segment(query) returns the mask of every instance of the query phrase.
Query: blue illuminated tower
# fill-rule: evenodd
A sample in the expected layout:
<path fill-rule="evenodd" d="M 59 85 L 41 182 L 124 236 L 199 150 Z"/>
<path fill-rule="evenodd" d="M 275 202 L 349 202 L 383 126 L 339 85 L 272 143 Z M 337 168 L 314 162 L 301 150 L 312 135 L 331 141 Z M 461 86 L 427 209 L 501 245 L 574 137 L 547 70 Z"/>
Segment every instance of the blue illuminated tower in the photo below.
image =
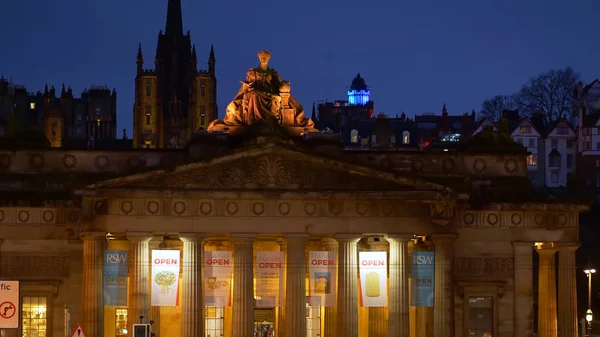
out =
<path fill-rule="evenodd" d="M 349 104 L 354 105 L 360 105 L 365 106 L 370 100 L 370 91 L 367 86 L 364 80 L 360 75 L 359 72 L 352 82 L 350 89 L 347 93 L 348 95 L 348 100 Z"/>

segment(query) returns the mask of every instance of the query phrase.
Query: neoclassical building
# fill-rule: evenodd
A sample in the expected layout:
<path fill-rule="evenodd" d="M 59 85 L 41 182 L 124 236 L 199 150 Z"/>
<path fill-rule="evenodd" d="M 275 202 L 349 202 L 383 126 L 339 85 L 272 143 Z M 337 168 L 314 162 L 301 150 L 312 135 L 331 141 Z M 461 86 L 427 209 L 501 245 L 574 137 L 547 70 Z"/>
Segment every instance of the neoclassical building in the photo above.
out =
<path fill-rule="evenodd" d="M 198 133 L 185 149 L 112 151 L 45 149 L 0 150 L 1 201 L 0 210 L 0 279 L 21 281 L 20 327 L 1 331 L 3 337 L 63 337 L 81 323 L 86 337 L 130 336 L 133 323 L 153 321 L 152 330 L 159 337 L 246 337 L 250 336 L 329 337 L 434 337 L 531 336 L 536 330 L 539 337 L 577 337 L 575 250 L 578 246 L 578 218 L 587 205 L 546 199 L 534 192 L 527 179 L 526 152 L 477 146 L 477 137 L 456 152 L 346 151 L 339 145 L 339 135 L 311 133 L 296 138 L 266 133 L 235 137 L 225 133 Z"/>

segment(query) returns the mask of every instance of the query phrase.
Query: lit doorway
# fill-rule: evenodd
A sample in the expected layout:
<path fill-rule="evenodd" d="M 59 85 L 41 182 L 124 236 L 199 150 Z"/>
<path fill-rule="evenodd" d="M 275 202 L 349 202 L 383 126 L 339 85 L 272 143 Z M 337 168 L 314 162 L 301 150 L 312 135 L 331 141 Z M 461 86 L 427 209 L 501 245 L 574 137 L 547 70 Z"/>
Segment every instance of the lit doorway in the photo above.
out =
<path fill-rule="evenodd" d="M 224 336 L 223 317 L 224 317 L 223 312 L 223 307 L 205 307 L 205 337 L 220 337 Z"/>
<path fill-rule="evenodd" d="M 254 335 L 253 337 L 275 337 L 275 317 L 273 308 L 263 308 L 259 309 L 254 309 L 254 323 L 253 327 Z"/>
<path fill-rule="evenodd" d="M 307 303 L 306 310 L 306 317 L 307 337 L 321 337 L 321 306 L 309 306 Z"/>

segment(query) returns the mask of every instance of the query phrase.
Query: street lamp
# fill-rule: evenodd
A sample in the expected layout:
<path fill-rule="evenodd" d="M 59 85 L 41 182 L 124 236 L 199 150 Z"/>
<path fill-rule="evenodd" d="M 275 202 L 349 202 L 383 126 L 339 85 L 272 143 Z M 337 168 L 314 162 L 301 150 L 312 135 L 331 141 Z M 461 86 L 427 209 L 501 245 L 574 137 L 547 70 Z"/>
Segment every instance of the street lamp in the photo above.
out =
<path fill-rule="evenodd" d="M 586 336 L 591 336 L 591 323 L 593 319 L 593 314 L 591 308 L 591 294 L 592 280 L 592 276 L 596 271 L 595 269 L 591 268 L 589 269 L 585 269 L 584 271 L 588 278 L 588 311 L 587 309 L 585 318 L 587 322 L 587 327 Z"/>

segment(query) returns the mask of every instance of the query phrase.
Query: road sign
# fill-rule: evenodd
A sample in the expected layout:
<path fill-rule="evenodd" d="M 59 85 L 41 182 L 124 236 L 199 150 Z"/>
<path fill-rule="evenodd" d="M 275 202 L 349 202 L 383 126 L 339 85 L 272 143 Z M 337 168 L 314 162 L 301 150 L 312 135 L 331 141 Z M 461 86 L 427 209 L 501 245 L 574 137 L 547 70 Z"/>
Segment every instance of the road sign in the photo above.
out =
<path fill-rule="evenodd" d="M 20 321 L 18 312 L 20 307 L 19 298 L 20 300 L 19 281 L 0 281 L 0 329 L 4 328 L 5 329 L 19 328 L 19 323 Z"/>
<path fill-rule="evenodd" d="M 76 328 L 72 334 L 71 337 L 85 337 L 85 334 L 81 325 L 82 324 L 78 324 Z"/>

